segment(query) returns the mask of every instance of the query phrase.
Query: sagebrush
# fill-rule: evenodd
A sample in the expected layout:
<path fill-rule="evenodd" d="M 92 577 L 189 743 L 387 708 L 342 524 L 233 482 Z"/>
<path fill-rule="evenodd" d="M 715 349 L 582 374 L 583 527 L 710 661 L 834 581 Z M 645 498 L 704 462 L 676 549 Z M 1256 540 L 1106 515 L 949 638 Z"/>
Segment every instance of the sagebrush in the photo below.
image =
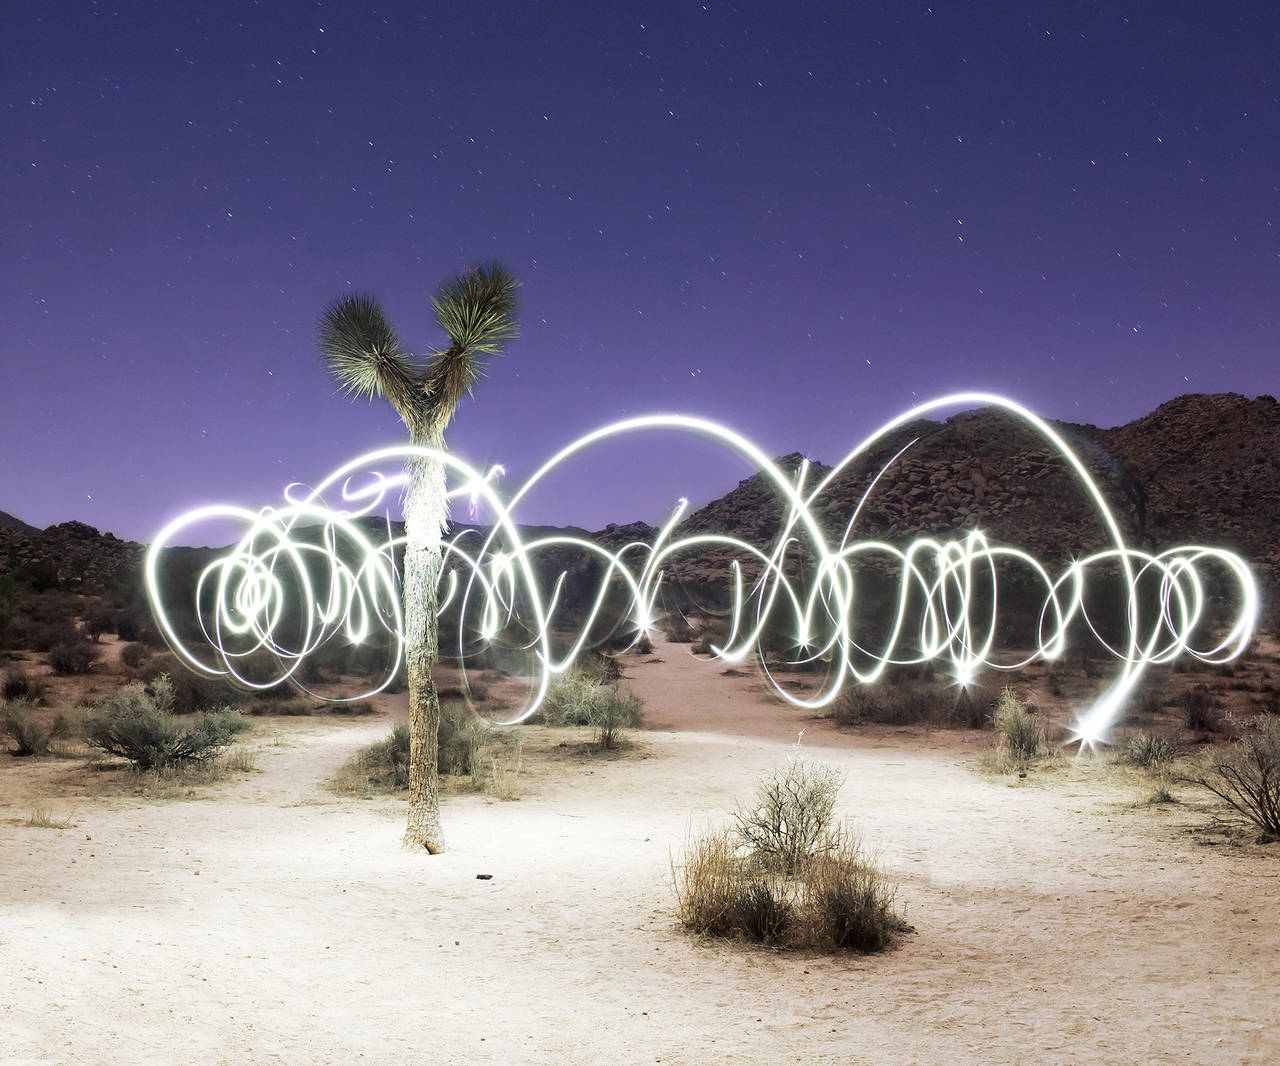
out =
<path fill-rule="evenodd" d="M 146 686 L 138 682 L 126 685 L 106 697 L 86 717 L 84 725 L 86 743 L 109 754 L 125 758 L 140 770 L 160 770 L 186 763 L 202 762 L 219 756 L 249 724 L 235 708 L 225 706 L 215 710 L 206 710 L 195 724 L 179 719 L 174 713 L 173 688 L 168 675 L 161 675 Z"/>

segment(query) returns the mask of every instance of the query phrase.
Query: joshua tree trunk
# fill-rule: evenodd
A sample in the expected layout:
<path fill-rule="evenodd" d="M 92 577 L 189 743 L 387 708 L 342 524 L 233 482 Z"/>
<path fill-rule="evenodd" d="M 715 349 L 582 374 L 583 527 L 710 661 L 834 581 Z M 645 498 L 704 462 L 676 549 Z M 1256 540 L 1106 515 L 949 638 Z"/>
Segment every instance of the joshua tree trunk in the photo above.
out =
<path fill-rule="evenodd" d="M 447 519 L 446 471 L 439 459 L 414 457 L 407 464 L 409 477 L 404 504 L 406 546 L 404 566 L 404 639 L 409 696 L 410 761 L 408 822 L 403 842 L 406 847 L 421 848 L 434 855 L 444 848 L 439 815 L 437 757 L 440 706 L 432 671 L 438 659 L 438 582 L 442 561 L 442 539 Z M 412 434 L 414 445 L 444 450 L 443 432 L 438 428 Z"/>

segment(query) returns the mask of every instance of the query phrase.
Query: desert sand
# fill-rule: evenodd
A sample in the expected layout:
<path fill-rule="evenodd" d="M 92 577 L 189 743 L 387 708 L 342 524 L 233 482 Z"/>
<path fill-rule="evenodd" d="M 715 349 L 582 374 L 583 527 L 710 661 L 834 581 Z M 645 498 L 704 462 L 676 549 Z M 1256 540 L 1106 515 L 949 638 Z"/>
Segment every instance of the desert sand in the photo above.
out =
<path fill-rule="evenodd" d="M 974 770 L 989 734 L 882 729 L 845 733 L 769 697 L 755 677 L 730 677 L 678 645 L 658 645 L 656 662 L 627 657 L 628 682 L 644 698 L 648 726 L 618 758 L 558 746 L 566 732 L 527 726 L 520 801 L 459 794 L 444 803 L 449 850 L 437 858 L 401 851 L 402 801 L 336 797 L 322 785 L 355 748 L 383 736 L 405 697 L 383 697 L 378 719 L 259 719 L 247 740 L 260 769 L 167 800 L 81 787 L 85 773 L 74 761 L 0 759 L 0 1058 L 5 1063 L 1146 1063 L 1276 1063 L 1280 1039 L 1273 1026 L 1280 969 L 1280 851 L 1205 833 L 1210 807 L 1193 794 L 1176 806 L 1139 806 L 1139 786 L 1105 760 L 1078 760 L 1020 782 Z M 882 956 L 822 957 L 691 938 L 675 922 L 669 861 L 687 835 L 748 798 L 759 775 L 791 752 L 801 731 L 800 750 L 848 771 L 840 804 L 898 884 L 913 932 Z M 70 823 L 64 830 L 25 825 L 36 807 Z"/>

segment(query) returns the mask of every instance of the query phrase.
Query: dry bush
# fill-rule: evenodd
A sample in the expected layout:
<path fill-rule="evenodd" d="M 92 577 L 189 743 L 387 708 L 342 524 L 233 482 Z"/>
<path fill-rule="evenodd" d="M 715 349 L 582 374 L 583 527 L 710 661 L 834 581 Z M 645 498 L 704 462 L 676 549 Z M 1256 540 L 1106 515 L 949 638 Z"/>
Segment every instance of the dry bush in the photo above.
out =
<path fill-rule="evenodd" d="M 1280 840 L 1280 719 L 1267 716 L 1254 719 L 1238 740 L 1223 750 L 1205 754 L 1184 780 L 1213 793 L 1253 824 L 1260 831 L 1262 840 Z"/>
<path fill-rule="evenodd" d="M 679 919 L 685 927 L 696 934 L 732 938 L 740 937 L 767 944 L 779 943 L 790 927 L 790 908 L 784 897 L 784 878 L 743 856 L 735 834 L 727 829 L 691 839 L 686 845 L 683 863 L 672 862 L 672 872 Z"/>
<path fill-rule="evenodd" d="M 590 672 L 575 667 L 557 679 L 549 689 L 541 709 L 541 720 L 552 726 L 590 726 L 596 728 L 596 742 L 604 750 L 613 750 L 623 741 L 626 729 L 640 727 L 643 722 L 643 707 L 640 699 L 620 684 L 594 681 Z"/>
<path fill-rule="evenodd" d="M 66 720 L 59 714 L 48 723 L 35 713 L 34 703 L 25 697 L 6 701 L 0 707 L 0 736 L 8 737 L 13 746 L 8 749 L 10 754 L 23 757 L 47 755 L 52 740 L 66 736 L 69 732 Z"/>
<path fill-rule="evenodd" d="M 97 659 L 99 653 L 88 640 L 78 637 L 75 639 L 57 644 L 49 649 L 48 661 L 51 668 L 59 675 L 76 675 L 88 673 Z"/>
<path fill-rule="evenodd" d="M 369 791 L 400 791 L 408 789 L 408 775 L 410 744 L 408 723 L 398 723 L 385 738 L 359 749 L 339 770 L 331 781 L 333 790 L 346 793 L 359 793 Z"/>
<path fill-rule="evenodd" d="M 888 725 L 930 725 L 942 727 L 981 728 L 988 723 L 995 695 L 985 686 L 944 687 L 917 681 L 902 680 L 876 685 L 848 684 L 834 702 L 832 716 L 837 727 L 852 727 L 868 723 Z"/>
<path fill-rule="evenodd" d="M 121 659 L 123 664 L 131 669 L 135 669 L 141 665 L 143 661 L 150 657 L 151 651 L 143 644 L 139 642 L 133 642 L 126 645 L 121 651 Z"/>
<path fill-rule="evenodd" d="M 1188 728 L 1197 732 L 1215 732 L 1220 730 L 1222 725 L 1222 716 L 1221 711 L 1211 691 L 1204 684 L 1182 690 L 1178 698 L 1178 703 L 1182 710 L 1185 723 Z"/>
<path fill-rule="evenodd" d="M 664 635 L 670 643 L 692 643 L 698 639 L 698 632 L 683 615 L 677 614 L 669 616 L 663 628 Z"/>
<path fill-rule="evenodd" d="M 750 806 L 738 808 L 734 815 L 734 833 L 739 843 L 785 874 L 794 874 L 804 861 L 820 850 L 834 846 L 832 820 L 836 799 L 845 779 L 844 773 L 832 767 L 794 756 L 761 779 Z"/>
<path fill-rule="evenodd" d="M 32 679 L 23 667 L 18 666 L 7 669 L 0 690 L 0 700 L 26 699 L 33 703 L 38 703 L 44 696 L 47 690 L 46 684 L 38 679 Z"/>
<path fill-rule="evenodd" d="M 864 854 L 856 837 L 845 831 L 836 847 L 816 855 L 804 868 L 802 904 L 798 909 L 800 933 L 805 946 L 834 950 L 846 950 L 866 954 L 886 950 L 898 933 L 906 931 L 906 924 L 896 909 L 896 889 L 873 859 Z"/>

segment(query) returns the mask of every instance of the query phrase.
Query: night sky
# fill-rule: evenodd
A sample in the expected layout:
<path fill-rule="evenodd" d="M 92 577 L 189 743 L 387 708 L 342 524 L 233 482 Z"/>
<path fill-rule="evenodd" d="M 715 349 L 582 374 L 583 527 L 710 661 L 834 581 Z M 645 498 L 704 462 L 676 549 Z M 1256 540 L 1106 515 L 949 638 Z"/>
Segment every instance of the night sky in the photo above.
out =
<path fill-rule="evenodd" d="M 289 480 L 313 481 L 358 452 L 404 439 L 393 412 L 339 396 L 318 363 L 314 329 L 323 304 L 351 288 L 378 293 L 415 351 L 439 344 L 426 295 L 458 267 L 500 258 L 522 281 L 522 334 L 457 414 L 449 444 L 468 460 L 505 465 L 511 482 L 574 435 L 617 417 L 656 411 L 693 412 L 732 423 L 774 454 L 797 450 L 831 462 L 877 423 L 916 401 L 965 387 L 1004 392 L 1048 416 L 1116 425 L 1186 391 L 1280 392 L 1280 3 L 742 3 L 599 4 L 498 0 L 483 3 L 7 2 L 0 53 L 4 153 L 0 221 L 0 508 L 39 526 L 72 518 L 143 541 L 180 510 L 213 500 L 269 505 Z M 555 482 L 520 518 L 549 524 L 659 521 L 678 495 L 705 502 L 751 472 L 693 445 L 647 438 L 608 450 Z"/>

